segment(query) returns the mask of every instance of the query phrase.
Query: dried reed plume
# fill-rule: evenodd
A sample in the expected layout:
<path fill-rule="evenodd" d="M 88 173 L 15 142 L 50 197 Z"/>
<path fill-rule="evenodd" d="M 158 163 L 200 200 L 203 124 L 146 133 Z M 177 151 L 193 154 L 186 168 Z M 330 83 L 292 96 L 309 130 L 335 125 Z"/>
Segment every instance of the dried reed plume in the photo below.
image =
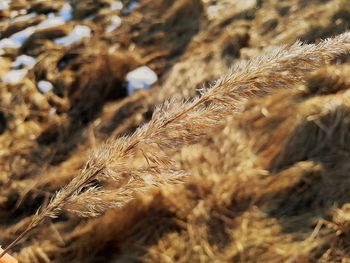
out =
<path fill-rule="evenodd" d="M 319 44 L 304 45 L 300 42 L 287 46 L 283 46 L 275 49 L 269 54 L 257 57 L 251 60 L 241 62 L 234 66 L 230 73 L 216 81 L 211 88 L 200 90 L 200 96 L 184 102 L 172 98 L 156 109 L 150 122 L 137 129 L 132 135 L 123 137 L 105 144 L 97 151 L 93 153 L 90 159 L 80 173 L 54 196 L 48 206 L 34 216 L 31 222 L 24 232 L 6 248 L 3 254 L 11 248 L 29 232 L 40 224 L 47 217 L 54 218 L 64 209 L 74 212 L 80 216 L 91 217 L 99 215 L 109 208 L 123 206 L 138 192 L 146 191 L 151 187 L 167 184 L 173 184 L 181 180 L 185 173 L 176 169 L 174 164 L 167 155 L 166 151 L 198 142 L 211 129 L 223 124 L 226 118 L 239 110 L 245 100 L 252 97 L 263 95 L 275 89 L 291 87 L 303 81 L 306 73 L 342 54 L 350 53 L 350 31 L 334 38 L 325 40 Z M 100 187 L 95 187 L 93 183 L 97 181 L 102 182 L 106 180 L 112 181 L 118 186 L 113 190 L 104 190 Z M 144 156 L 145 165 L 132 165 L 133 160 L 138 156 Z"/>

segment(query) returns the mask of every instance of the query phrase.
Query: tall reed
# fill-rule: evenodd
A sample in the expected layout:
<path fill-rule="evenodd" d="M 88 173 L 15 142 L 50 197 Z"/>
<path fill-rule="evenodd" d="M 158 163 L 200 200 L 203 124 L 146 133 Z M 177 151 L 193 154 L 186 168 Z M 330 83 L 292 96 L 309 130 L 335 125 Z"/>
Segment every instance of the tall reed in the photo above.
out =
<path fill-rule="evenodd" d="M 304 45 L 300 42 L 275 48 L 272 52 L 247 61 L 237 63 L 228 74 L 219 79 L 209 88 L 202 89 L 199 96 L 191 100 L 181 101 L 173 98 L 156 108 L 151 120 L 146 124 L 140 127 L 131 135 L 107 142 L 91 155 L 85 166 L 75 178 L 58 192 L 54 196 L 48 205 L 36 214 L 24 232 L 5 249 L 1 256 L 44 220 L 49 217 L 54 218 L 63 210 L 69 210 L 80 216 L 91 217 L 99 215 L 110 208 L 123 206 L 134 197 L 135 193 L 147 191 L 151 187 L 155 187 L 167 184 L 174 184 L 180 182 L 187 173 L 178 169 L 167 154 L 167 151 L 197 142 L 211 130 L 224 124 L 226 117 L 238 112 L 245 101 L 250 98 L 266 94 L 276 89 L 291 87 L 305 80 L 305 74 L 341 55 L 350 53 L 350 31 L 330 39 L 325 40 L 318 44 L 312 44 Z M 117 185 L 116 189 L 106 189 L 94 186 L 96 181 L 102 182 L 107 180 L 112 181 Z M 133 165 L 133 159 L 138 156 L 143 156 L 146 165 Z"/>

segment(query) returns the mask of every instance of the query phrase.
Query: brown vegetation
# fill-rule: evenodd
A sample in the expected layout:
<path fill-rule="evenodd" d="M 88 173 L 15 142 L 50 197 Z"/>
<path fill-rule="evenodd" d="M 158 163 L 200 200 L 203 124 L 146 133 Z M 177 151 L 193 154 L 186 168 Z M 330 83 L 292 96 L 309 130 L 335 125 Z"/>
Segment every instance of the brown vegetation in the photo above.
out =
<path fill-rule="evenodd" d="M 183 1 L 173 4 L 168 1 L 142 1 L 138 9 L 125 16 L 124 24 L 109 38 L 96 28 L 97 36 L 66 49 L 55 47 L 41 56 L 27 79 L 15 86 L 1 84 L 0 144 L 3 150 L 0 159 L 0 236 L 2 244 L 8 244 L 30 225 L 31 232 L 11 252 L 22 262 L 295 262 L 339 262 L 350 259 L 348 178 L 349 136 L 349 77 L 348 56 L 333 58 L 349 51 L 349 33 L 325 42 L 318 40 L 344 31 L 347 26 L 347 1 L 268 1 L 251 5 L 238 1 L 216 1 L 221 14 L 211 19 L 206 12 L 212 1 Z M 128 71 L 147 62 L 160 76 L 159 85 L 126 98 L 123 80 Z M 33 83 L 48 78 L 56 88 L 50 93 L 40 94 Z M 290 45 L 298 38 L 317 45 Z M 213 81 L 224 73 L 233 62 L 235 66 L 228 75 Z M 90 217 L 102 214 L 95 219 L 80 219 L 76 215 Z M 46 217 L 56 217 L 35 228 Z M 47 113 L 53 105 L 58 114 Z M 270 55 L 250 59 L 267 51 Z M 289 44 L 281 48 L 274 46 L 283 43 Z M 86 10 L 96 13 L 96 6 Z M 186 25 L 192 14 L 193 23 Z M 319 16 L 316 23 L 312 16 Z"/>

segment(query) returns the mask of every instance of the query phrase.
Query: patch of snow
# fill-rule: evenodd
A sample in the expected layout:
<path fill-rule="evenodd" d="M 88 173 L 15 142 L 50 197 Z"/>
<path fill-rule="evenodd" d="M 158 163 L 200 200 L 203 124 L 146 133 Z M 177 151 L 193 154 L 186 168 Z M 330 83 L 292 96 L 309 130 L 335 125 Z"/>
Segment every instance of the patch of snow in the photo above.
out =
<path fill-rule="evenodd" d="M 24 43 L 27 38 L 37 30 L 47 29 L 48 28 L 65 24 L 68 21 L 72 19 L 72 15 L 73 9 L 69 3 L 65 3 L 59 11 L 58 16 L 53 13 L 48 14 L 46 19 L 37 25 L 28 27 L 25 29 L 14 34 L 7 38 L 0 40 L 0 49 L 7 48 L 19 48 Z M 90 28 L 83 26 L 76 26 L 73 30 L 70 35 L 64 38 L 57 39 L 57 42 L 65 46 L 70 44 L 81 39 L 81 38 L 90 36 L 91 32 Z M 23 9 L 19 11 L 12 11 L 10 16 L 16 18 L 11 19 L 10 23 L 13 24 L 13 23 L 26 21 L 38 15 L 35 12 L 26 14 L 26 10 Z M 11 2 L 7 0 L 0 0 L 0 8 L 2 3 Z M 17 16 L 19 12 L 22 16 Z"/>
<path fill-rule="evenodd" d="M 10 36 L 10 39 L 16 43 L 17 43 L 17 45 L 21 46 L 29 36 L 35 32 L 36 27 L 34 26 L 30 26 L 25 29 L 14 34 Z"/>
<path fill-rule="evenodd" d="M 56 17 L 55 13 L 51 12 L 52 13 L 47 14 L 47 18 L 51 18 Z"/>
<path fill-rule="evenodd" d="M 15 69 L 21 67 L 19 66 L 24 66 L 28 68 L 32 68 L 36 63 L 36 59 L 33 57 L 26 55 L 21 55 L 16 58 L 16 59 L 12 64 L 12 68 L 14 68 Z"/>
<path fill-rule="evenodd" d="M 148 67 L 146 66 L 142 66 L 128 73 L 126 77 L 127 83 L 127 90 L 129 95 L 131 95 L 135 90 L 142 89 L 147 89 L 158 80 L 158 78 L 155 72 Z"/>
<path fill-rule="evenodd" d="M 121 11 L 125 14 L 130 13 L 130 12 L 136 8 L 137 8 L 138 4 L 136 0 L 134 0 L 130 2 L 128 6 L 127 6 Z"/>
<path fill-rule="evenodd" d="M 5 10 L 9 9 L 9 3 L 12 1 L 8 0 L 0 0 L 0 10 Z"/>
<path fill-rule="evenodd" d="M 9 38 L 4 38 L 0 40 L 0 49 L 9 48 L 18 48 L 22 45 L 20 44 L 19 43 L 14 41 L 13 39 Z"/>
<path fill-rule="evenodd" d="M 18 82 L 23 79 L 26 75 L 27 74 L 27 70 L 25 69 L 21 69 L 19 70 L 12 70 L 8 72 L 4 75 L 2 77 L 2 81 L 6 83 L 11 83 L 13 84 Z"/>
<path fill-rule="evenodd" d="M 215 18 L 218 14 L 218 9 L 217 5 L 210 5 L 209 7 L 208 5 L 207 12 L 209 19 L 211 19 Z"/>
<path fill-rule="evenodd" d="M 10 18 L 14 18 L 14 17 L 18 16 L 19 12 L 15 10 L 14 10 L 10 12 Z"/>
<path fill-rule="evenodd" d="M 111 19 L 111 24 L 107 26 L 106 31 L 106 32 L 110 33 L 108 32 L 111 32 L 120 26 L 122 21 L 120 17 L 118 16 L 112 16 Z"/>
<path fill-rule="evenodd" d="M 37 29 L 46 29 L 52 27 L 61 25 L 65 24 L 65 20 L 60 17 L 57 17 L 53 16 L 50 14 L 47 19 L 43 20 L 42 22 L 38 24 Z"/>
<path fill-rule="evenodd" d="M 21 22 L 26 21 L 38 15 L 34 12 L 32 13 L 31 13 L 24 15 L 16 17 L 17 18 L 12 19 L 10 23 L 13 24 L 17 22 Z"/>
<path fill-rule="evenodd" d="M 53 108 L 50 108 L 49 113 L 50 116 L 52 116 L 56 114 L 57 113 L 57 109 L 55 107 L 51 107 Z"/>
<path fill-rule="evenodd" d="M 69 35 L 65 36 L 66 37 L 56 38 L 54 41 L 55 43 L 59 45 L 68 46 L 84 38 L 92 36 L 91 35 L 91 30 L 89 27 L 81 25 L 76 25 Z"/>
<path fill-rule="evenodd" d="M 52 90 L 53 88 L 53 84 L 52 86 L 51 82 L 44 80 L 42 80 L 38 82 L 37 85 L 37 86 L 40 91 L 40 92 L 45 93 L 46 93 Z"/>
<path fill-rule="evenodd" d="M 122 10 L 123 6 L 123 3 L 120 1 L 114 1 L 111 5 L 110 7 L 112 11 L 117 10 Z"/>
<path fill-rule="evenodd" d="M 64 4 L 60 10 L 58 15 L 65 21 L 68 21 L 72 19 L 73 8 L 72 7 L 69 3 L 64 3 Z"/>
<path fill-rule="evenodd" d="M 1 39 L 0 42 L 0 49 L 9 48 L 19 48 L 30 35 L 35 31 L 35 27 L 29 27 L 12 35 L 8 38 Z"/>

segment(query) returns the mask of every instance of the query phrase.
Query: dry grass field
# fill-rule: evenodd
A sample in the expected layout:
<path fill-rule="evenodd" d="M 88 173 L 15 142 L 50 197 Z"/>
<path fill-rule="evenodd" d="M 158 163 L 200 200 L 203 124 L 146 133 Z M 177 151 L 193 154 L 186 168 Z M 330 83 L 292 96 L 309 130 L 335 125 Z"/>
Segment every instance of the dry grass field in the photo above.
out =
<path fill-rule="evenodd" d="M 4 0 L 0 1 L 0 243 L 4 248 L 21 236 L 8 252 L 23 263 L 74 262 L 350 262 L 350 0 L 158 0 L 120 1 L 106 0 Z M 128 72 L 146 65 L 157 75 L 157 81 L 149 87 L 129 92 Z M 18 68 L 15 64 L 19 57 L 28 61 Z M 85 36 L 70 43 L 66 42 L 80 34 Z M 24 72 L 17 81 L 10 81 Z"/>

